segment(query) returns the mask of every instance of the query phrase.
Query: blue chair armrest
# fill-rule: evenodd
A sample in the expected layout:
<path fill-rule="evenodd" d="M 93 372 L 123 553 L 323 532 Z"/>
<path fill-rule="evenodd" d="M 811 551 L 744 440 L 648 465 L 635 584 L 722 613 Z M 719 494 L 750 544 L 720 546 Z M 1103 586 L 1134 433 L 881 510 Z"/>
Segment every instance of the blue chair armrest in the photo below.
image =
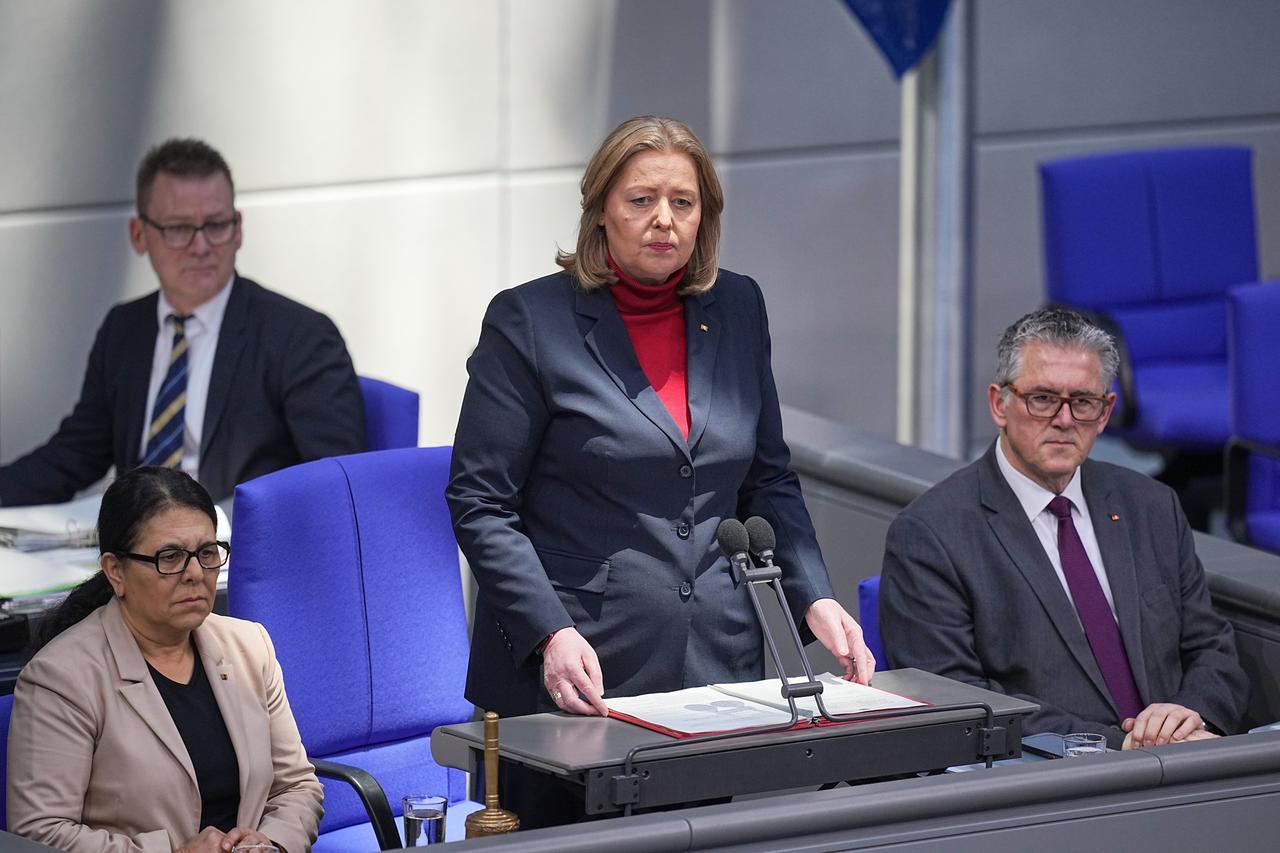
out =
<path fill-rule="evenodd" d="M 374 777 L 366 771 L 354 766 L 318 758 L 309 758 L 318 776 L 344 781 L 355 789 L 369 816 L 380 850 L 398 850 L 404 846 L 384 790 Z"/>
<path fill-rule="evenodd" d="M 1246 502 L 1248 487 L 1248 456 L 1254 453 L 1274 459 L 1280 460 L 1280 448 L 1237 436 L 1233 436 L 1228 442 L 1224 451 L 1224 500 L 1229 531 L 1234 539 L 1243 544 L 1250 544 L 1246 516 Z"/>

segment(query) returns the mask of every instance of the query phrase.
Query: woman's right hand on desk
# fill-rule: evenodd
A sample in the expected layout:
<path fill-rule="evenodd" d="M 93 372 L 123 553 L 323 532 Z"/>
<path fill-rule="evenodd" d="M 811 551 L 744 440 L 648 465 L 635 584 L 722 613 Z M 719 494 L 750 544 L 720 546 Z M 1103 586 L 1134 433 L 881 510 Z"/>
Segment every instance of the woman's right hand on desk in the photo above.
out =
<path fill-rule="evenodd" d="M 566 627 L 555 632 L 547 642 L 542 652 L 544 686 L 557 707 L 569 713 L 606 716 L 608 711 L 603 699 L 603 684 L 598 658 L 592 646 L 572 627 Z"/>

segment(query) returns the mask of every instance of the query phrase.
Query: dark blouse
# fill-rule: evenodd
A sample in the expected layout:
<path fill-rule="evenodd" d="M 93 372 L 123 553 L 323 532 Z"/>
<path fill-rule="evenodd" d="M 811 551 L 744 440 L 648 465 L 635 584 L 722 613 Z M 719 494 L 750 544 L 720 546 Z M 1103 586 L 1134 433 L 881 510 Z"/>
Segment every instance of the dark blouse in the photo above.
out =
<path fill-rule="evenodd" d="M 198 653 L 189 684 L 181 684 L 168 679 L 148 663 L 148 668 L 186 747 L 194 769 L 201 798 L 200 829 L 213 826 L 225 833 L 236 826 L 240 796 L 239 771 L 237 756 Z"/>

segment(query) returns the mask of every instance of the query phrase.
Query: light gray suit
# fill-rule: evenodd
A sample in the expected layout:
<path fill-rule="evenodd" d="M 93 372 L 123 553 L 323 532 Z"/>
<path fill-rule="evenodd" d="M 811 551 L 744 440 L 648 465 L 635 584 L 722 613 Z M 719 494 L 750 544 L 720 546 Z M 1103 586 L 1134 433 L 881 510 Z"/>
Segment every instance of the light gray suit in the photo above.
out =
<path fill-rule="evenodd" d="M 880 594 L 881 632 L 890 666 L 918 668 L 1038 703 L 1041 710 L 1023 721 L 1026 731 L 1091 731 L 1105 734 L 1113 747 L 1123 742 L 1120 720 L 1074 609 L 1023 509 L 998 468 L 994 444 L 982 458 L 952 475 L 908 506 L 891 525 L 887 538 Z M 1213 611 L 1201 563 L 1195 554 L 1192 534 L 1173 491 L 1138 472 L 1087 459 L 1081 469 L 1081 483 L 1113 595 L 1121 634 L 1143 704 L 1169 701 L 1198 711 L 1209 726 L 1229 734 L 1237 725 L 1247 701 L 1248 681 L 1238 662 L 1231 625 Z"/>
<path fill-rule="evenodd" d="M 114 599 L 54 639 L 29 662 L 17 681 L 8 748 L 8 819 L 10 831 L 67 851 L 173 851 L 200 831 L 201 798 L 191 760 L 166 705 L 149 674 L 143 657 Z M 196 646 L 237 755 L 240 775 L 239 826 L 257 829 L 292 853 L 306 853 L 314 841 L 322 811 L 322 789 L 306 756 L 285 694 L 281 671 L 265 629 L 256 624 L 211 614 L 195 632 Z"/>

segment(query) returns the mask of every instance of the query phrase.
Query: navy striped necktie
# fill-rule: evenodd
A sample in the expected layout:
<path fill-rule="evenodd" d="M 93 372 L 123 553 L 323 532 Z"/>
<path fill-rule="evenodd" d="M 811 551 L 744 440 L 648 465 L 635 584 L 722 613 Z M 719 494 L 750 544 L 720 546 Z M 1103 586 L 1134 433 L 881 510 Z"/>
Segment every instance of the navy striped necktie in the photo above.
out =
<path fill-rule="evenodd" d="M 1060 495 L 1051 500 L 1047 508 L 1058 520 L 1058 547 L 1063 571 L 1087 639 L 1104 680 L 1121 718 L 1136 717 L 1143 708 L 1117 623 L 1103 592 L 1101 584 L 1085 550 L 1071 515 L 1072 503 L 1068 498 Z"/>
<path fill-rule="evenodd" d="M 147 444 L 142 464 L 176 468 L 180 466 L 183 454 L 185 423 L 185 409 L 188 371 L 188 345 L 185 335 L 185 324 L 193 315 L 171 315 L 167 318 L 173 321 L 174 333 L 169 366 L 153 406 Z"/>

